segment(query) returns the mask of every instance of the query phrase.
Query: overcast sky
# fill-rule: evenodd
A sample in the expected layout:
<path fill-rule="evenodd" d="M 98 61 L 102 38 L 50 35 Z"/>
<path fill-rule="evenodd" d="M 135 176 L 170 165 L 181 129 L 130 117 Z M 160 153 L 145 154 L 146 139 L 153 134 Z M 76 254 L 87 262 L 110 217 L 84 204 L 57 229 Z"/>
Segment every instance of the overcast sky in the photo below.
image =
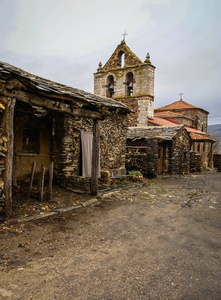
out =
<path fill-rule="evenodd" d="M 221 123 L 221 72 L 221 0 L 113 0 L 109 1 L 101 0 L 0 0 L 0 60 L 14 65 L 37 75 L 87 91 L 93 92 L 93 73 L 97 71 L 99 60 L 104 65 L 123 38 L 122 34 L 127 30 L 126 42 L 129 47 L 141 60 L 145 60 L 148 51 L 152 64 L 156 67 L 155 74 L 155 108 L 169 104 L 180 99 L 179 93 L 183 92 L 183 100 L 209 111 L 209 124 Z"/>

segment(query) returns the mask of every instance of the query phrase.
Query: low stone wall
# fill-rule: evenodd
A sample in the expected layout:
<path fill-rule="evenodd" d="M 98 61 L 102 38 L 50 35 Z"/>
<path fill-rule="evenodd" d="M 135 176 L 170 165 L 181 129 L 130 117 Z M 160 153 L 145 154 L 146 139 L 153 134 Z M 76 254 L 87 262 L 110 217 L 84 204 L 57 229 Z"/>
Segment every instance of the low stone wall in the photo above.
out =
<path fill-rule="evenodd" d="M 126 166 L 127 171 L 140 171 L 143 175 L 145 177 L 155 177 L 157 176 L 158 152 L 158 141 L 155 139 L 144 139 L 133 141 L 128 139 L 127 142 Z"/>
<path fill-rule="evenodd" d="M 91 182 L 91 178 L 84 177 L 80 176 L 72 176 L 68 177 L 64 177 L 59 181 L 60 185 L 71 190 L 75 192 L 81 192 L 90 193 L 91 189 L 90 191 Z"/>
<path fill-rule="evenodd" d="M 195 152 L 191 151 L 190 154 L 190 171 L 193 172 L 200 172 L 202 169 L 202 160 L 201 156 L 202 156 L 200 152 Z"/>
<path fill-rule="evenodd" d="M 213 160 L 214 164 L 214 167 L 218 169 L 219 172 L 221 172 L 221 154 L 214 154 Z"/>

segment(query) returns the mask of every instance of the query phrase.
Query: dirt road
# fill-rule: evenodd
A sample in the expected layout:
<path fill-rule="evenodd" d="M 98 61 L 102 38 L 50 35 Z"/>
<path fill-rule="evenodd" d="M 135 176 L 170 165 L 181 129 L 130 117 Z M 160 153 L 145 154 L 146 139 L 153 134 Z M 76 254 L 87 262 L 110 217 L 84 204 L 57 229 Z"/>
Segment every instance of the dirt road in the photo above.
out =
<path fill-rule="evenodd" d="M 88 207 L 48 218 L 19 224 L 0 224 L 1 237 L 0 254 L 0 299 L 92 299 L 96 300 L 117 299 L 209 299 L 221 299 L 221 272 L 220 268 L 221 220 L 220 215 L 221 205 L 221 173 L 211 172 L 205 172 L 201 175 L 175 176 L 166 176 L 141 183 L 132 183 L 101 191 L 101 201 L 92 207 Z"/>

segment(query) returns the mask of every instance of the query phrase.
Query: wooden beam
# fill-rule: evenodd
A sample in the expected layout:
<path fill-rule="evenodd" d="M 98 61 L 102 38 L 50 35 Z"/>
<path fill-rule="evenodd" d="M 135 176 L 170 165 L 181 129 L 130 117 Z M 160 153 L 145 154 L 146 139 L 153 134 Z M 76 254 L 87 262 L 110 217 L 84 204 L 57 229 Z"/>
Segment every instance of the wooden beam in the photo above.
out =
<path fill-rule="evenodd" d="M 59 108 L 55 106 L 56 100 L 55 101 L 44 97 L 42 95 L 41 97 L 36 95 L 27 93 L 28 92 L 14 90 L 13 93 L 14 97 L 19 100 L 30 104 L 31 105 L 35 105 L 46 108 L 47 109 L 63 113 L 67 113 L 74 116 L 87 117 L 89 117 L 95 119 L 101 119 L 101 120 L 105 117 L 100 112 L 78 108 L 72 108 L 71 110 L 71 102 L 70 104 L 62 103 L 61 104 Z M 60 99 L 61 101 L 62 99 L 62 95 Z"/>
<path fill-rule="evenodd" d="M 51 162 L 49 168 L 49 201 L 52 200 L 52 190 L 53 178 L 54 162 Z"/>
<path fill-rule="evenodd" d="M 7 139 L 7 152 L 5 162 L 5 169 L 4 180 L 5 186 L 4 190 L 5 194 L 5 213 L 6 217 L 10 217 L 12 213 L 12 189 L 13 169 L 14 147 L 14 109 L 16 101 L 16 99 L 14 98 L 8 98 L 8 100 L 4 114 L 4 118 L 3 122 L 4 126 L 4 133 Z"/>
<path fill-rule="evenodd" d="M 92 196 L 96 196 L 97 195 L 98 187 L 98 181 L 99 163 L 100 145 L 100 121 L 98 120 L 94 120 L 93 127 L 93 139 L 92 158 L 92 162 L 91 181 L 91 192 Z"/>

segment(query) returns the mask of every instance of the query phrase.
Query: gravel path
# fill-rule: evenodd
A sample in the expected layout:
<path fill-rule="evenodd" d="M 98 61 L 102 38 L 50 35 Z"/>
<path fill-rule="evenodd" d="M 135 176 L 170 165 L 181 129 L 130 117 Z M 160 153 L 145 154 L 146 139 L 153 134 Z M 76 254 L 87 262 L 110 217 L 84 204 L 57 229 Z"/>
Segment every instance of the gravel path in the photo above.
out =
<path fill-rule="evenodd" d="M 0 223 L 1 242 L 0 247 L 0 299 L 103 299 L 201 299 L 221 299 L 221 290 L 220 285 L 221 277 L 220 262 L 221 222 L 220 213 L 221 191 L 221 172 L 204 172 L 203 174 L 182 176 L 164 176 L 141 183 L 133 183 L 101 190 L 99 201 L 90 206 L 77 209 L 57 215 L 29 222 L 10 224 Z"/>

